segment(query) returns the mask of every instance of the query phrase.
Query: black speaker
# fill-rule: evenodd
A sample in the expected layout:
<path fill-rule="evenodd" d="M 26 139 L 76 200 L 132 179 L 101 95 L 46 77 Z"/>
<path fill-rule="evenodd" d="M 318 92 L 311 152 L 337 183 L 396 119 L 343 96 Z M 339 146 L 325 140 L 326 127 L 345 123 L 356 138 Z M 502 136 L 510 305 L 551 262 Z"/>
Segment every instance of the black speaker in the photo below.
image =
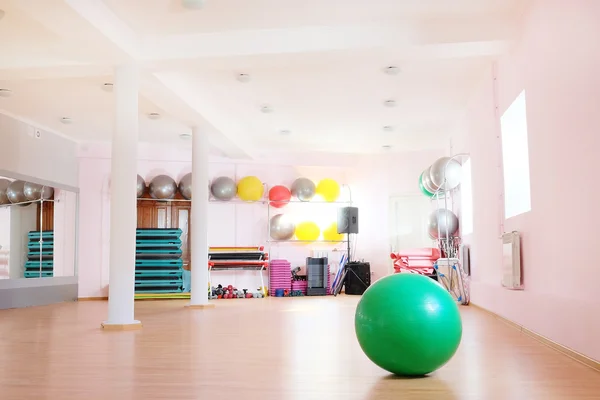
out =
<path fill-rule="evenodd" d="M 345 281 L 345 293 L 349 295 L 362 295 L 371 284 L 371 278 L 370 263 L 366 262 L 348 262 L 345 267 L 347 271 Z"/>
<path fill-rule="evenodd" d="M 344 207 L 338 209 L 337 233 L 341 234 L 358 234 L 358 207 Z"/>

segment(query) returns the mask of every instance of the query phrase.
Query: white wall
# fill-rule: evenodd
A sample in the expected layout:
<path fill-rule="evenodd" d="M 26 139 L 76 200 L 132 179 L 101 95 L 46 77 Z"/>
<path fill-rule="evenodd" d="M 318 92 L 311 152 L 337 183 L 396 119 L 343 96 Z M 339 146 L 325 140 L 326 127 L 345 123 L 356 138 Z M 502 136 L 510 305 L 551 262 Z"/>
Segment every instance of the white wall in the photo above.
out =
<path fill-rule="evenodd" d="M 78 187 L 78 165 L 76 155 L 76 146 L 74 142 L 51 133 L 40 130 L 40 137 L 36 139 L 35 128 L 5 115 L 0 114 L 0 175 L 27 180 L 37 183 L 48 184 L 52 186 L 59 185 L 73 187 Z"/>
<path fill-rule="evenodd" d="M 54 260 L 54 276 L 73 276 L 75 273 L 75 252 L 76 234 L 75 230 L 76 216 L 76 208 L 77 194 L 73 192 L 59 189 L 55 190 L 54 201 Z"/>

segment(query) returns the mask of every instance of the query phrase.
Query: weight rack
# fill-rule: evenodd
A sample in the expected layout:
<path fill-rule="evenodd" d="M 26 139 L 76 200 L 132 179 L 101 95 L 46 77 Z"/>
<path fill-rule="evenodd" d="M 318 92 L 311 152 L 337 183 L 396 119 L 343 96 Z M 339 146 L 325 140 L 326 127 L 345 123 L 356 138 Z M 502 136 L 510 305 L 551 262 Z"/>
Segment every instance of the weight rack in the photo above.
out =
<path fill-rule="evenodd" d="M 135 277 L 135 293 L 181 293 L 183 289 L 183 264 L 181 247 L 182 243 L 181 239 L 182 229 L 136 229 L 136 254 Z"/>
<path fill-rule="evenodd" d="M 53 277 L 54 239 L 54 231 L 31 231 L 28 233 L 27 254 L 27 260 L 24 265 L 24 278 L 32 278 Z"/>

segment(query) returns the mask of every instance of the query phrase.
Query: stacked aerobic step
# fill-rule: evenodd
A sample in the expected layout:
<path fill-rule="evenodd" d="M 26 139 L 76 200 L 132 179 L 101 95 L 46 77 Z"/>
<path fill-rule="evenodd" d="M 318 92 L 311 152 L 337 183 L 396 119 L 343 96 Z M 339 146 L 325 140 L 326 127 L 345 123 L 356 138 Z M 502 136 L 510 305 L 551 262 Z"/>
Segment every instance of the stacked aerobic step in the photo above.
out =
<path fill-rule="evenodd" d="M 135 279 L 135 293 L 181 293 L 183 289 L 182 269 L 183 265 L 181 245 L 181 229 L 136 229 L 136 256 Z"/>
<path fill-rule="evenodd" d="M 53 231 L 32 231 L 28 233 L 27 254 L 27 260 L 24 266 L 24 277 L 28 278 L 53 277 L 53 265 L 54 235 Z"/>

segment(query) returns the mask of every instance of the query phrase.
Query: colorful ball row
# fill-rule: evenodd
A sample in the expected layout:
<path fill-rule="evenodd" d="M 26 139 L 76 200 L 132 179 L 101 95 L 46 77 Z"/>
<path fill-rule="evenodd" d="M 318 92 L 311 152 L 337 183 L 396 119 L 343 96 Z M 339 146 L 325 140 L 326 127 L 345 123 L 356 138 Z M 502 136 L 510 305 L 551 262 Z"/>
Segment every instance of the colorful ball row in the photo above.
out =
<path fill-rule="evenodd" d="M 336 201 L 340 194 L 340 185 L 333 179 L 322 179 L 317 186 L 310 180 L 306 178 L 299 178 L 294 181 L 291 190 L 282 185 L 275 186 L 269 190 L 269 199 L 272 206 L 279 208 L 284 206 L 291 200 L 292 195 L 302 201 L 311 201 L 315 195 L 320 195 L 325 201 L 332 202 Z M 210 183 L 210 191 L 213 197 L 222 201 L 230 201 L 237 195 L 241 200 L 250 202 L 262 200 L 264 193 L 264 186 L 260 179 L 255 176 L 247 176 L 240 179 L 237 183 L 229 177 L 218 177 Z M 192 198 L 192 184 L 191 173 L 187 173 L 178 184 L 170 177 L 166 175 L 160 175 L 153 178 L 148 186 L 142 177 L 138 175 L 137 180 L 137 196 L 142 197 L 148 188 L 151 197 L 158 199 L 171 199 L 175 197 L 177 190 L 188 200 Z"/>
<path fill-rule="evenodd" d="M 323 233 L 323 240 L 328 241 L 343 241 L 343 234 L 337 233 L 337 223 L 334 222 L 321 232 L 321 230 L 317 224 L 311 221 L 306 221 L 296 224 L 286 214 L 279 214 L 272 217 L 270 221 L 270 235 L 273 240 L 290 240 L 295 236 L 298 241 L 316 241 Z"/>

